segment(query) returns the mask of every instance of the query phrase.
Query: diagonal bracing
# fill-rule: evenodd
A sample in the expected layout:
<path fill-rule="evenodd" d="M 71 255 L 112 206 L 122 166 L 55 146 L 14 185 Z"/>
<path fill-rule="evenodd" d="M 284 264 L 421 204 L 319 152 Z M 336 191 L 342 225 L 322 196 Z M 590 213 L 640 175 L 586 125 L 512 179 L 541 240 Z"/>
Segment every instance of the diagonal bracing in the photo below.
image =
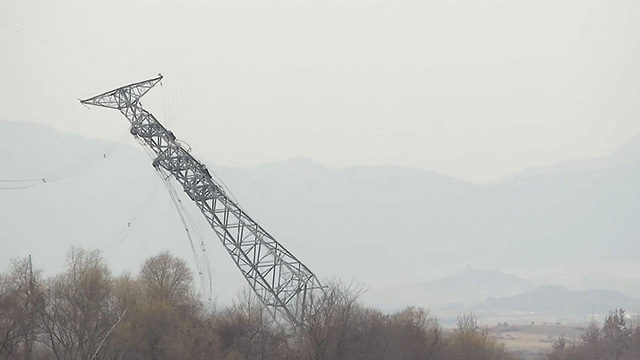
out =
<path fill-rule="evenodd" d="M 303 326 L 310 310 L 314 307 L 314 293 L 323 292 L 323 287 L 315 275 L 291 253 L 279 243 L 224 193 L 221 187 L 212 178 L 206 167 L 181 146 L 172 132 L 168 130 L 149 112 L 142 108 L 140 100 L 152 87 L 162 80 L 162 74 L 155 78 L 121 87 L 85 100 L 80 100 L 82 104 L 98 106 L 119 110 L 129 121 L 131 134 L 142 141 L 156 156 L 152 166 L 164 168 L 181 184 L 184 190 L 197 206 L 213 229 L 239 269 L 260 300 L 267 306 L 275 308 L 296 326 Z"/>

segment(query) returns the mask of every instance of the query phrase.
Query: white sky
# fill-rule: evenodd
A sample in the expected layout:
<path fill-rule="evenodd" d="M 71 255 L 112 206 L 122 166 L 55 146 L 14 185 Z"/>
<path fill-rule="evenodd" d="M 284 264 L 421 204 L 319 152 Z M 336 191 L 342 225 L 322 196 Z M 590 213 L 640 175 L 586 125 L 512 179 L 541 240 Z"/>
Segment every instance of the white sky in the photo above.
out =
<path fill-rule="evenodd" d="M 308 157 L 330 166 L 393 164 L 426 169 L 477 182 L 491 181 L 527 167 L 548 165 L 566 159 L 598 156 L 610 152 L 639 132 L 640 1 L 634 0 L 314 0 L 222 0 L 153 1 L 133 0 L 91 1 L 84 0 L 0 0 L 0 119 L 38 122 L 69 132 L 117 141 L 127 134 L 126 120 L 114 110 L 84 108 L 75 100 L 164 73 L 163 88 L 153 89 L 144 105 L 194 148 L 195 154 L 220 165 L 249 166 L 296 157 Z"/>

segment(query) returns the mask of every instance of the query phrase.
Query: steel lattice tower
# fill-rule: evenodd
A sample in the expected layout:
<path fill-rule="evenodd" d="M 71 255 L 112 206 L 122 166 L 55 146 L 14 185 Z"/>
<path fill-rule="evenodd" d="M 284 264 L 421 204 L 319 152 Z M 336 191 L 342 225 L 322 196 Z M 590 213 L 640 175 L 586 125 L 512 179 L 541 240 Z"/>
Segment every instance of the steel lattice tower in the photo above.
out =
<path fill-rule="evenodd" d="M 307 317 L 314 306 L 314 296 L 324 292 L 323 287 L 315 275 L 226 195 L 221 186 L 214 181 L 206 167 L 181 146 L 172 132 L 168 130 L 149 112 L 141 107 L 140 99 L 162 79 L 162 74 L 155 78 L 121 87 L 85 100 L 80 100 L 82 104 L 104 107 L 119 110 L 131 124 L 130 133 L 144 143 L 156 156 L 152 166 L 164 168 L 180 183 L 187 194 L 195 203 L 213 229 L 239 269 L 259 298 L 267 306 L 275 308 L 296 326 L 303 326 Z"/>

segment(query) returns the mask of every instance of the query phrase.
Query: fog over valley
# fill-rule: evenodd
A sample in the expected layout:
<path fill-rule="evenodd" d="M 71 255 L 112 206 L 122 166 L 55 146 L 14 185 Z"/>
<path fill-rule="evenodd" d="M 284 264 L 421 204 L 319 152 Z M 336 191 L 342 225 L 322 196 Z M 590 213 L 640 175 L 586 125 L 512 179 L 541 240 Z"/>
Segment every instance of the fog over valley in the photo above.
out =
<path fill-rule="evenodd" d="M 635 218 L 639 211 L 640 138 L 636 138 L 605 157 L 566 163 L 515 175 L 492 184 L 478 185 L 432 172 L 395 166 L 328 168 L 310 160 L 297 159 L 244 169 L 219 166 L 195 150 L 239 204 L 294 254 L 323 278 L 351 279 L 370 288 L 363 299 L 391 312 L 409 304 L 426 307 L 445 318 L 464 308 L 493 314 L 498 311 L 533 311 L 549 318 L 587 322 L 591 313 L 599 313 L 614 305 L 608 298 L 621 300 L 630 312 L 639 308 L 640 280 L 637 261 L 639 225 Z M 195 265 L 185 232 L 167 193 L 148 156 L 131 140 L 113 143 L 62 133 L 40 125 L 1 121 L 0 147 L 9 162 L 2 168 L 15 179 L 45 179 L 46 182 L 4 183 L 3 187 L 33 186 L 22 190 L 1 191 L 1 266 L 7 268 L 9 259 L 32 254 L 36 266 L 48 272 L 58 272 L 71 245 L 100 249 L 115 271 L 137 271 L 132 265 L 166 248 Z M 183 196 L 185 205 L 198 226 L 211 260 L 214 295 L 218 302 L 228 303 L 245 283 L 197 209 Z M 571 309 L 560 307 L 542 309 L 529 299 L 521 308 L 509 305 L 509 297 L 531 295 L 549 285 L 561 286 L 568 290 L 584 292 L 573 296 L 583 297 L 585 290 L 597 289 L 614 292 L 597 294 L 589 304 Z M 552 299 L 541 295 L 540 301 Z"/>

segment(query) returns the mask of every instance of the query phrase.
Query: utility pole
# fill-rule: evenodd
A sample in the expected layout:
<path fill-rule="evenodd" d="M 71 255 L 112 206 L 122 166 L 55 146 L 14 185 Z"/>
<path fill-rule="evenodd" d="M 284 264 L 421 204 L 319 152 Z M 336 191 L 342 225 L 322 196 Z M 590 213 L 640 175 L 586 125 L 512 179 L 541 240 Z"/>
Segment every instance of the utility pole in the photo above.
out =
<path fill-rule="evenodd" d="M 25 360 L 31 360 L 32 358 L 33 343 L 34 339 L 33 336 L 34 320 L 33 322 L 35 308 L 33 298 L 34 287 L 33 282 L 33 276 L 32 257 L 29 253 L 29 273 L 27 282 L 26 297 L 26 301 L 25 312 L 28 317 L 28 326 L 26 330 L 24 343 L 25 349 L 25 354 L 24 356 Z"/>

